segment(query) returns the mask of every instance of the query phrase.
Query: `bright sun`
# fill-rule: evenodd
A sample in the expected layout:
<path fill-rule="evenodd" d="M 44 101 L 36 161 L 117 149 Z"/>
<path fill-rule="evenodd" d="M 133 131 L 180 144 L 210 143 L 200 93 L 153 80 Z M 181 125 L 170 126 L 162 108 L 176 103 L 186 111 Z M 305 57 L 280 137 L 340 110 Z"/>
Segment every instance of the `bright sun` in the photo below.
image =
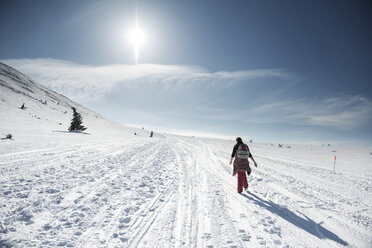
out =
<path fill-rule="evenodd" d="M 134 47 L 134 54 L 135 64 L 138 64 L 139 58 L 139 51 L 140 47 L 144 44 L 145 40 L 145 35 L 142 29 L 139 28 L 137 24 L 136 23 L 136 27 L 131 30 L 129 34 L 129 41 Z"/>
<path fill-rule="evenodd" d="M 143 31 L 137 27 L 131 31 L 129 36 L 130 40 L 131 43 L 135 46 L 139 46 L 143 44 L 145 39 L 145 37 Z"/>

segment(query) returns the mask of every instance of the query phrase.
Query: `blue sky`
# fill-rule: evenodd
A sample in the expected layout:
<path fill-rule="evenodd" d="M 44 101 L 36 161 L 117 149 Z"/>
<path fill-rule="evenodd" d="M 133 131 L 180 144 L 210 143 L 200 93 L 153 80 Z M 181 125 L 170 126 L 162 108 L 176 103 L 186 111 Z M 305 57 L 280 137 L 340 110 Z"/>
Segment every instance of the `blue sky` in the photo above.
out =
<path fill-rule="evenodd" d="M 372 3 L 368 1 L 131 1 L 11 1 L 3 0 L 0 4 L 0 21 L 2 28 L 0 39 L 0 60 L 31 76 L 35 80 L 112 119 L 124 123 L 197 135 L 206 134 L 229 137 L 241 136 L 260 141 L 292 143 L 327 143 L 372 145 L 372 86 L 371 82 L 372 52 L 372 34 L 370 30 L 372 22 Z M 134 50 L 128 39 L 128 33 L 135 25 L 136 18 L 146 37 L 139 51 L 138 65 L 134 65 Z"/>

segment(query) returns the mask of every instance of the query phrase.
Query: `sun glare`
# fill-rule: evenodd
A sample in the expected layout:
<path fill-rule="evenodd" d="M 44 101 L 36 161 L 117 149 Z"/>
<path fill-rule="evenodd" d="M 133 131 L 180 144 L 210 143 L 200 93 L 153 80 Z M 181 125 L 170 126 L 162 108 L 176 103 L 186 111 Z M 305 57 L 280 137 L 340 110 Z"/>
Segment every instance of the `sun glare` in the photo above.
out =
<path fill-rule="evenodd" d="M 128 36 L 129 42 L 133 45 L 134 49 L 134 54 L 135 64 L 138 64 L 139 58 L 139 53 L 140 47 L 144 44 L 145 40 L 145 35 L 142 29 L 139 28 L 137 22 L 136 25 L 129 33 Z"/>
<path fill-rule="evenodd" d="M 143 44 L 145 39 L 145 37 L 143 31 L 137 27 L 131 31 L 129 36 L 130 40 L 131 43 L 135 46 L 139 46 Z"/>

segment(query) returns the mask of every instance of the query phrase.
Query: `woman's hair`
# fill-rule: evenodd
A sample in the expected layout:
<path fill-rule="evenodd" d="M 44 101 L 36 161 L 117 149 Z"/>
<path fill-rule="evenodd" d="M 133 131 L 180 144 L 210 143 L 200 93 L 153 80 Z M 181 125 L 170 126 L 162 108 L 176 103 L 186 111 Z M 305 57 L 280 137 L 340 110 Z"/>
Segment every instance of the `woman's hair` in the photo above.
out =
<path fill-rule="evenodd" d="M 244 143 L 243 142 L 241 137 L 237 137 L 236 140 L 236 142 L 240 144 L 240 143 Z"/>

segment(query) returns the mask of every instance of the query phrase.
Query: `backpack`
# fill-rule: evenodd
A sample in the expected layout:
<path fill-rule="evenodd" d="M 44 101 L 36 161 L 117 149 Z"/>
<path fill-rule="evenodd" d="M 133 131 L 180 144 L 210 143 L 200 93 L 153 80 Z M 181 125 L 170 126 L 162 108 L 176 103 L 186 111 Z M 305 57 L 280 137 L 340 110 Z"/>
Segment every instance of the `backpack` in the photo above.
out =
<path fill-rule="evenodd" d="M 250 152 L 248 146 L 245 144 L 240 144 L 237 150 L 237 152 L 236 157 L 240 159 L 248 159 L 250 154 Z"/>

